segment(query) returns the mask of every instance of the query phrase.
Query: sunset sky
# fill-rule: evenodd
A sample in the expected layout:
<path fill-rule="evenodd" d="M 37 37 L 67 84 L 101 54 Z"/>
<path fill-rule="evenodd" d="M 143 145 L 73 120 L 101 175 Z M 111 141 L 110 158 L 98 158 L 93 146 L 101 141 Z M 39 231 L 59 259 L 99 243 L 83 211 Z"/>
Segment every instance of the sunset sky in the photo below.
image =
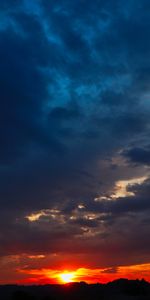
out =
<path fill-rule="evenodd" d="M 150 281 L 150 0 L 0 0 L 0 178 L 0 284 L 9 283 L 29 284 L 60 283 L 67 281 L 105 282 L 122 277 L 135 279 L 144 278 Z"/>

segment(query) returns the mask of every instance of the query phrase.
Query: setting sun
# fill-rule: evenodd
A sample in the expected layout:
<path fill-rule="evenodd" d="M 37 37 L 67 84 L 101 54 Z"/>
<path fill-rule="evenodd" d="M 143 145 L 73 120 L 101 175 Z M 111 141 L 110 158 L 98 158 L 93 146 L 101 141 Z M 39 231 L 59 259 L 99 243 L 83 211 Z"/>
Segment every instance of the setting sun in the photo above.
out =
<path fill-rule="evenodd" d="M 67 283 L 72 282 L 75 276 L 75 273 L 74 272 L 68 273 L 64 273 L 66 272 L 62 273 L 59 275 L 60 280 L 64 283 Z"/>

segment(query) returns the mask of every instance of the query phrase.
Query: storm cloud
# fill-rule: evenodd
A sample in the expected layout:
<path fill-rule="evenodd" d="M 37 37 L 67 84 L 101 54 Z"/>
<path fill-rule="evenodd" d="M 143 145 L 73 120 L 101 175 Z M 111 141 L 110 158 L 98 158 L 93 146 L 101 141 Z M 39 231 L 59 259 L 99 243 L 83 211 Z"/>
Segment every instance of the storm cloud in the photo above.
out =
<path fill-rule="evenodd" d="M 110 272 L 120 264 L 149 262 L 150 245 L 147 240 L 150 229 L 149 215 L 150 205 L 149 197 L 150 185 L 149 172 L 150 158 L 149 141 L 150 117 L 149 92 L 150 66 L 149 62 L 150 44 L 150 18 L 149 13 L 150 5 L 147 0 L 96 1 L 64 0 L 59 3 L 52 1 L 37 0 L 27 1 L 2 1 L 0 5 L 1 13 L 0 38 L 0 162 L 0 221 L 1 225 L 0 244 L 0 255 L 4 256 L 25 254 L 32 255 L 38 254 L 51 255 L 55 253 L 67 256 L 68 252 L 78 257 L 80 252 L 86 256 L 92 267 L 106 267 Z M 31 215 L 38 217 L 31 221 Z M 116 261 L 120 252 L 120 261 Z"/>

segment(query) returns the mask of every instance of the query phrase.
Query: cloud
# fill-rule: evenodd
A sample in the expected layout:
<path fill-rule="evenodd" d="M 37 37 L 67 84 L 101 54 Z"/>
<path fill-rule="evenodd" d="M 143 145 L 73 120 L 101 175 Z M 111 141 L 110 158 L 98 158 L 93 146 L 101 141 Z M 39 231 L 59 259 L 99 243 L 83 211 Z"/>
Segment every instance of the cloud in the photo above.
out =
<path fill-rule="evenodd" d="M 148 213 L 149 209 L 149 117 L 150 113 L 147 100 L 149 96 L 149 31 L 150 25 L 147 1 L 86 1 L 73 1 L 63 0 L 60 4 L 42 1 L 15 1 L 15 7 L 9 1 L 1 3 L 3 23 L 0 29 L 0 78 L 1 82 L 0 93 L 1 104 L 0 115 L 0 197 L 2 233 L 0 239 L 0 255 L 30 253 L 28 254 L 61 252 L 67 257 L 68 252 L 83 256 L 95 266 L 99 263 L 100 254 L 104 259 L 104 268 L 113 264 L 117 265 L 118 253 L 120 253 L 120 264 L 130 261 L 139 261 L 149 259 L 148 251 L 149 247 L 146 242 L 149 231 Z M 118 182 L 132 182 L 133 178 L 148 178 L 142 183 L 128 185 L 126 195 L 115 200 L 111 197 Z M 32 223 L 25 217 L 43 211 L 47 212 Z M 49 212 L 53 209 L 59 209 L 60 213 L 54 221 Z M 140 235 L 141 245 L 136 232 Z M 91 260 L 91 252 L 95 255 Z M 95 198 L 101 199 L 96 203 Z"/>
<path fill-rule="evenodd" d="M 110 268 L 108 268 L 103 270 L 102 272 L 101 270 L 101 273 L 105 273 L 108 274 L 106 273 L 110 274 L 114 274 L 115 272 L 115 275 L 118 271 L 118 268 L 114 267 Z"/>
<path fill-rule="evenodd" d="M 148 165 L 150 164 L 150 153 L 149 149 L 139 148 L 132 148 L 128 150 L 123 153 L 125 157 L 129 160 L 134 163 Z"/>

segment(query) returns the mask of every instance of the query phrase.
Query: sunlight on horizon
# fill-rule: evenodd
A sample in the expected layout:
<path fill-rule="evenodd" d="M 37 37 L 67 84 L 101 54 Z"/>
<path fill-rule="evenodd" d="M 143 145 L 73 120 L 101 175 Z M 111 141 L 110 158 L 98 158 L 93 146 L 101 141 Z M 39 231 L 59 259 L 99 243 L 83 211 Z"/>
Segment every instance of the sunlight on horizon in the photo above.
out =
<path fill-rule="evenodd" d="M 94 269 L 86 268 L 79 268 L 73 271 L 71 270 L 58 270 L 44 269 L 18 270 L 18 272 L 23 273 L 30 275 L 32 275 L 32 277 L 28 279 L 28 283 L 32 282 L 37 280 L 37 282 L 67 284 L 65 283 L 81 282 L 83 281 L 90 284 L 91 283 L 104 283 L 115 280 L 116 279 L 123 278 L 134 279 L 138 278 L 140 279 L 144 278 L 146 280 L 150 282 L 150 264 L 140 264 L 138 265 L 133 265 L 113 267 L 101 268 Z"/>
<path fill-rule="evenodd" d="M 69 283 L 74 281 L 75 277 L 75 272 L 69 272 L 71 273 L 65 272 L 62 273 L 58 275 L 60 276 L 58 276 L 60 280 L 64 283 Z"/>

